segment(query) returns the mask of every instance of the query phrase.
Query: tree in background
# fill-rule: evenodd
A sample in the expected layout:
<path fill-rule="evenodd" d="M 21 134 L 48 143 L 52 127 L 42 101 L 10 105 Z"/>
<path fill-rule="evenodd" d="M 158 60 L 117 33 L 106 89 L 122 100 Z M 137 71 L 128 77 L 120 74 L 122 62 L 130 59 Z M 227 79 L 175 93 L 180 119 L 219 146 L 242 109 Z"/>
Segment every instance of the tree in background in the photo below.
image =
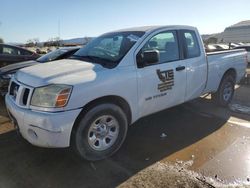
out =
<path fill-rule="evenodd" d="M 58 47 L 61 46 L 61 41 L 59 37 L 53 37 L 55 38 L 50 38 L 47 40 L 48 41 L 44 43 L 44 45 L 45 47 L 58 46 Z"/>
<path fill-rule="evenodd" d="M 40 42 L 39 38 L 34 38 L 33 41 L 36 47 L 37 45 L 38 47 L 39 42 Z"/>
<path fill-rule="evenodd" d="M 216 44 L 218 41 L 219 40 L 215 37 L 211 37 L 209 38 L 204 42 L 206 45 L 211 44 Z"/>
<path fill-rule="evenodd" d="M 34 41 L 30 39 L 28 40 L 27 41 L 25 45 L 27 47 L 34 47 L 36 45 L 32 42 Z"/>
<path fill-rule="evenodd" d="M 24 45 L 27 47 L 34 47 L 38 46 L 39 42 L 39 38 L 33 38 L 35 39 L 31 39 L 27 40 L 26 44 Z"/>
<path fill-rule="evenodd" d="M 0 43 L 4 43 L 4 41 L 1 37 L 0 39 Z"/>

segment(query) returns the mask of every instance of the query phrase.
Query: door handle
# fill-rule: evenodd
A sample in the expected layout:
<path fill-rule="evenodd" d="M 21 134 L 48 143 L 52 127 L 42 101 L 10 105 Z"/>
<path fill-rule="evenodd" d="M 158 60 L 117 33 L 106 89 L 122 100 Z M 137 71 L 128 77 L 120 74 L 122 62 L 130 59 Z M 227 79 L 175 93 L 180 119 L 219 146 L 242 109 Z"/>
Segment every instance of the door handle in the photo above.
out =
<path fill-rule="evenodd" d="M 176 71 L 181 71 L 185 69 L 185 66 L 178 66 L 176 69 Z"/>

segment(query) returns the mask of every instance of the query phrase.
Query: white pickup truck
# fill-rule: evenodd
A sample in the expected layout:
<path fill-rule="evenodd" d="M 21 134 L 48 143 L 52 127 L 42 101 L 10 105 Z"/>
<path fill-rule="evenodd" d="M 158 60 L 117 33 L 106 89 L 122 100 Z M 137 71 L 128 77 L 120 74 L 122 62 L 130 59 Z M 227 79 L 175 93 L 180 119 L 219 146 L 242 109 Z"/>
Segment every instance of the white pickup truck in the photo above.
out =
<path fill-rule="evenodd" d="M 121 146 L 126 136 L 128 126 L 140 118 L 148 115 L 193 99 L 207 93 L 212 93 L 212 97 L 219 105 L 226 106 L 232 99 L 235 85 L 245 74 L 247 63 L 246 50 L 233 50 L 206 54 L 201 38 L 196 28 L 187 26 L 158 26 L 156 27 L 145 27 L 126 29 L 104 34 L 92 41 L 85 47 L 76 52 L 71 58 L 25 68 L 18 71 L 12 79 L 5 100 L 10 117 L 18 128 L 22 136 L 33 145 L 44 147 L 67 147 L 72 146 L 81 157 L 88 160 L 99 160 L 114 154 Z"/>

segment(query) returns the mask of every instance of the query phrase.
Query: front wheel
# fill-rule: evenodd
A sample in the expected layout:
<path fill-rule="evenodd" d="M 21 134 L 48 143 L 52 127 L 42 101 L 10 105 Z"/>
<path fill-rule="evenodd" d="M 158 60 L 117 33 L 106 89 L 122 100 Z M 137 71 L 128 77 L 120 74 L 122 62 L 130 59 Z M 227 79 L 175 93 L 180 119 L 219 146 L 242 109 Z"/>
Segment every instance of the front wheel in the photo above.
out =
<path fill-rule="evenodd" d="M 108 157 L 115 153 L 121 146 L 125 139 L 127 131 L 128 122 L 125 114 L 122 109 L 118 106 L 113 104 L 101 104 L 94 107 L 90 110 L 82 117 L 80 119 L 76 129 L 72 131 L 73 140 L 72 140 L 75 151 L 83 158 L 92 161 L 100 160 Z"/>
<path fill-rule="evenodd" d="M 235 85 L 235 80 L 233 76 L 229 74 L 224 76 L 216 93 L 212 94 L 212 100 L 217 104 L 224 107 L 228 106 L 228 105 L 232 100 L 234 95 Z"/>

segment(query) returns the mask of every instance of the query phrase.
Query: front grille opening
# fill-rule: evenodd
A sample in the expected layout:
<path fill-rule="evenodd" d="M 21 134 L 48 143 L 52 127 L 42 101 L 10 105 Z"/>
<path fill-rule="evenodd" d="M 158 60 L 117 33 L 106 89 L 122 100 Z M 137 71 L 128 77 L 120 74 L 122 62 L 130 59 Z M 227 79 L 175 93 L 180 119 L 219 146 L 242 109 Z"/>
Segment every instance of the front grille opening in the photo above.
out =
<path fill-rule="evenodd" d="M 28 98 L 30 91 L 30 90 L 26 88 L 24 92 L 22 101 L 24 105 L 27 105 Z"/>

